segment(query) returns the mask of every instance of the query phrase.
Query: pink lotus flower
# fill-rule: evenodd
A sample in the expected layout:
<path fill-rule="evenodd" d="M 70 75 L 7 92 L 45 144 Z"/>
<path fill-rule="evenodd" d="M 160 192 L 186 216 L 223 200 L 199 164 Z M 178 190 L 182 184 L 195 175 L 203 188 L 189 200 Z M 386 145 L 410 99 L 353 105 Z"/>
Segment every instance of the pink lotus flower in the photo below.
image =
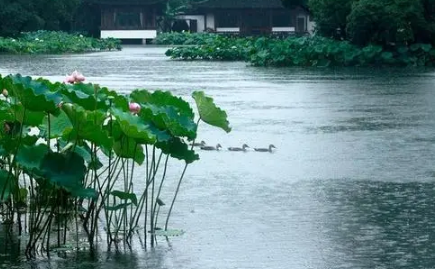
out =
<path fill-rule="evenodd" d="M 3 89 L 2 91 L 2 95 L 5 97 L 8 97 L 8 93 L 7 89 Z"/>
<path fill-rule="evenodd" d="M 81 82 L 85 81 L 85 77 L 80 73 L 76 70 L 70 75 L 67 75 L 64 81 L 65 83 L 69 83 L 72 84 Z"/>
<path fill-rule="evenodd" d="M 134 114 L 138 114 L 140 112 L 141 108 L 139 104 L 137 103 L 132 102 L 134 103 L 129 103 L 129 108 L 130 112 Z"/>

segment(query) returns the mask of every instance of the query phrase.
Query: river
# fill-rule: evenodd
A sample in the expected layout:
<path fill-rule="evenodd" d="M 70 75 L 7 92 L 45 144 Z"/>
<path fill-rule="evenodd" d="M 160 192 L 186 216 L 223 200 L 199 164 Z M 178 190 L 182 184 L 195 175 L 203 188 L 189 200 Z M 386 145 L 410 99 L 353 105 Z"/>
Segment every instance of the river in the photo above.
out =
<path fill-rule="evenodd" d="M 126 93 L 136 88 L 167 89 L 192 101 L 190 94 L 195 90 L 204 90 L 221 107 L 227 111 L 233 131 L 227 134 L 221 130 L 201 125 L 199 139 L 211 144 L 221 143 L 225 149 L 220 152 L 200 152 L 201 160 L 189 167 L 170 226 L 185 231 L 183 235 L 168 239 L 160 238 L 156 247 L 145 251 L 139 247 L 130 252 L 108 253 L 102 250 L 93 259 L 84 254 L 69 258 L 59 257 L 49 260 L 43 258 L 29 262 L 0 242 L 0 268 L 120 268 L 193 269 L 268 268 L 272 269 L 387 268 L 435 268 L 435 72 L 431 69 L 385 69 L 353 68 L 330 69 L 312 68 L 254 68 L 240 62 L 184 62 L 167 60 L 163 48 L 131 46 L 122 51 L 78 55 L 14 56 L 0 55 L 0 74 L 18 73 L 61 81 L 67 73 L 77 69 L 91 81 Z M 243 153 L 226 151 L 227 146 L 240 146 L 245 142 L 251 147 L 266 147 L 272 143 L 278 148 L 273 154 L 250 151 Z"/>

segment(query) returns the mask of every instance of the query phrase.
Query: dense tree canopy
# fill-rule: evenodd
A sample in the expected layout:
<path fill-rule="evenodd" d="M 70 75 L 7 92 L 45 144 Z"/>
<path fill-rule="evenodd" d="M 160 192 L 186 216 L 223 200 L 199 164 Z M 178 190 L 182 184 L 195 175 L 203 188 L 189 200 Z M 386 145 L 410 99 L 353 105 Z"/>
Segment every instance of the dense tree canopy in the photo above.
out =
<path fill-rule="evenodd" d="M 366 45 L 370 43 L 379 44 L 384 46 L 407 45 L 414 43 L 430 43 L 435 44 L 435 0 L 282 0 L 283 4 L 287 7 L 291 8 L 295 6 L 304 6 L 308 8 L 312 14 L 316 23 L 316 30 L 318 34 L 328 37 L 332 37 L 338 39 L 347 39 L 358 45 Z"/>
<path fill-rule="evenodd" d="M 82 0 L 10 0 L 0 0 L 0 35 L 16 35 L 24 31 L 32 31 L 41 29 L 52 30 L 69 30 L 74 16 L 75 12 Z"/>

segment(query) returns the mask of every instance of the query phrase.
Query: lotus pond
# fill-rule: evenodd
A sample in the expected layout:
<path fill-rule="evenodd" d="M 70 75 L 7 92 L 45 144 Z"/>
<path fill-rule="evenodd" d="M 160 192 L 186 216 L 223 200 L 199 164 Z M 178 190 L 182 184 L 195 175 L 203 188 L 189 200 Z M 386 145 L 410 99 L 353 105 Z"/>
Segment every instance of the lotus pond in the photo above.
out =
<path fill-rule="evenodd" d="M 194 91 L 205 91 L 227 113 L 232 129 L 231 133 L 200 123 L 197 141 L 203 140 L 209 145 L 223 144 L 222 152 L 197 150 L 201 161 L 192 163 L 187 170 L 170 221 L 170 229 L 185 233 L 174 233 L 167 237 L 157 236 L 156 245 L 145 250 L 142 237 L 136 236 L 131 242 L 131 250 L 126 250 L 121 243 L 118 250 L 106 251 L 106 238 L 104 228 L 98 232 L 98 248 L 91 256 L 86 247 L 86 233 L 80 234 L 80 250 L 75 250 L 75 232 L 70 239 L 72 244 L 53 249 L 50 261 L 43 253 L 29 262 L 23 254 L 27 238 L 14 233 L 10 236 L 4 226 L 0 226 L 0 267 L 17 268 L 316 268 L 430 268 L 435 265 L 434 220 L 435 135 L 435 97 L 434 92 L 435 74 L 429 69 L 344 69 L 252 68 L 241 62 L 170 61 L 164 55 L 165 48 L 126 47 L 123 51 L 78 55 L 30 55 L 0 56 L 0 75 L 19 73 L 60 82 L 75 68 L 86 76 L 86 81 L 117 89 L 116 95 L 131 95 L 135 89 L 163 89 L 183 98 L 194 108 L 196 102 L 190 97 Z M 183 161 L 171 160 L 169 164 L 162 196 L 163 205 L 158 218 L 164 222 L 170 203 L 165 197 L 172 197 L 184 166 Z M 146 186 L 142 184 L 146 168 L 137 164 L 137 176 L 133 176 L 134 193 L 142 194 Z M 273 154 L 252 151 L 253 147 L 266 147 L 272 143 L 278 148 Z M 251 147 L 247 152 L 230 152 L 227 147 L 240 146 L 244 143 Z M 57 244 L 57 226 L 53 225 L 55 233 L 54 245 Z M 124 188 L 123 180 L 116 188 Z"/>

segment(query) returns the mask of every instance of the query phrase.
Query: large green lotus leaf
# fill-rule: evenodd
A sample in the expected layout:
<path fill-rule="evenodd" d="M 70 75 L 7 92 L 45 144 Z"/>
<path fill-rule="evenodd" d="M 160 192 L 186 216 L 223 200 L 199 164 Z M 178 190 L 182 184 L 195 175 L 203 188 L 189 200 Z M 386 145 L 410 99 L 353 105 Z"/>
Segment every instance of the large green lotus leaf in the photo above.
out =
<path fill-rule="evenodd" d="M 12 90 L 13 94 L 23 105 L 27 109 L 33 111 L 46 112 L 56 114 L 59 110 L 57 106 L 62 99 L 62 95 L 58 92 L 52 92 L 49 87 L 43 83 L 32 79 L 31 77 L 23 77 L 19 75 L 11 76 L 12 84 L 10 88 Z"/>
<path fill-rule="evenodd" d="M 123 133 L 127 136 L 131 138 L 139 139 L 146 142 L 148 144 L 152 144 L 156 142 L 156 136 L 152 132 L 150 123 L 145 122 L 144 120 L 137 116 L 132 114 L 129 112 L 125 112 L 117 108 L 113 108 L 112 111 L 113 116 L 116 118 Z"/>
<path fill-rule="evenodd" d="M 162 150 L 163 153 L 168 154 L 172 157 L 173 157 L 177 159 L 186 161 L 186 163 L 191 163 L 197 160 L 199 160 L 199 155 L 195 153 L 196 152 L 190 149 L 189 149 L 188 145 L 178 138 L 172 138 L 171 140 L 164 142 L 160 142 L 156 143 L 156 147 Z"/>
<path fill-rule="evenodd" d="M 69 85 L 65 85 L 62 90 L 62 92 L 71 102 L 81 106 L 87 110 L 107 109 L 108 107 L 105 101 L 108 97 L 100 92 L 99 91 L 99 86 L 91 84 L 78 83 L 78 84 Z"/>
<path fill-rule="evenodd" d="M 82 183 L 86 172 L 86 167 L 83 158 L 74 152 L 70 152 L 66 154 L 56 153 L 47 153 L 42 160 L 40 168 L 43 174 L 49 181 L 51 183 L 64 188 L 71 192 L 79 191 L 83 189 Z"/>
<path fill-rule="evenodd" d="M 12 178 L 9 174 L 9 172 L 5 170 L 0 170 L 0 201 L 4 201 L 8 199 L 11 193 L 12 186 L 11 182 Z"/>
<path fill-rule="evenodd" d="M 15 117 L 13 113 L 11 108 L 11 104 L 3 100 L 0 100 L 0 120 L 5 121 L 14 121 L 15 119 Z"/>
<path fill-rule="evenodd" d="M 95 125 L 93 121 L 86 121 L 81 124 L 79 128 L 74 128 L 68 135 L 70 139 L 82 140 L 87 140 L 94 143 L 99 146 L 107 148 L 111 148 L 113 144 L 113 141 L 103 129 L 101 125 Z"/>
<path fill-rule="evenodd" d="M 28 109 L 25 110 L 23 105 L 19 104 L 17 104 L 11 106 L 12 111 L 13 111 L 17 121 L 27 126 L 36 127 L 37 127 L 43 123 L 43 120 L 46 114 L 44 112 L 38 111 L 32 111 Z"/>
<path fill-rule="evenodd" d="M 28 146 L 24 146 L 20 147 L 17 153 L 16 160 L 17 163 L 26 170 L 30 172 L 35 169 L 39 169 L 43 159 L 49 151 L 48 146 L 44 144 L 40 144 L 38 145 Z"/>
<path fill-rule="evenodd" d="M 146 90 L 136 90 L 130 94 L 131 99 L 136 102 L 144 104 L 153 104 L 157 106 L 171 106 L 175 108 L 180 115 L 186 116 L 193 120 L 194 117 L 194 113 L 188 102 L 184 101 L 183 99 L 179 97 L 173 96 L 171 92 L 167 91 L 155 91 L 152 93 Z"/>
<path fill-rule="evenodd" d="M 30 135 L 27 133 L 23 133 L 23 135 L 21 138 L 17 136 L 11 136 L 7 135 L 2 137 L 0 135 L 0 144 L 1 148 L 5 151 L 5 154 L 15 154 L 16 150 L 19 145 L 25 145 L 29 146 L 33 145 L 37 142 L 38 138 L 38 136 Z"/>
<path fill-rule="evenodd" d="M 72 124 L 67 115 L 64 111 L 61 110 L 59 114 L 60 115 L 54 116 L 55 115 L 50 115 L 50 138 L 58 138 L 63 136 L 69 133 L 73 128 Z M 44 132 L 44 136 L 48 135 L 48 117 L 46 116 L 43 123 L 39 128 L 42 134 Z"/>
<path fill-rule="evenodd" d="M 162 130 L 168 130 L 173 136 L 177 136 L 186 137 L 192 140 L 196 138 L 196 133 L 197 127 L 194 121 L 189 117 L 180 114 L 175 107 L 171 106 L 159 106 L 151 104 L 141 104 L 140 118 L 151 120 L 156 126 L 158 128 Z"/>
<path fill-rule="evenodd" d="M 161 130 L 157 128 L 154 124 L 150 122 L 149 125 L 149 129 L 152 134 L 156 137 L 156 142 L 159 141 L 168 141 L 172 136 L 165 130 Z M 150 144 L 147 140 L 141 139 L 136 139 L 136 141 L 140 144 Z"/>
<path fill-rule="evenodd" d="M 8 121 L 17 121 L 27 126 L 38 126 L 42 123 L 43 119 L 46 114 L 43 112 L 37 112 L 29 110 L 23 111 L 25 110 L 22 104 L 11 104 L 7 102 L 0 100 L 0 119 Z"/>
<path fill-rule="evenodd" d="M 145 156 L 143 151 L 143 147 L 140 143 L 139 145 L 136 140 L 130 137 L 128 137 L 124 136 L 124 137 L 114 143 L 113 148 L 114 152 L 120 157 L 131 159 L 132 159 L 137 163 L 140 165 L 144 162 Z"/>
<path fill-rule="evenodd" d="M 71 139 L 84 139 L 104 147 L 109 148 L 112 146 L 112 139 L 110 138 L 105 130 L 103 130 L 103 123 L 106 117 L 105 113 L 99 110 L 93 111 L 86 111 L 81 107 L 69 104 L 62 105 L 62 110 L 65 112 L 74 128 L 71 131 L 67 136 Z"/>
<path fill-rule="evenodd" d="M 201 120 L 213 126 L 221 128 L 227 132 L 231 131 L 228 120 L 227 119 L 227 113 L 215 105 L 212 98 L 205 96 L 204 92 L 200 91 L 195 91 L 192 95 L 196 103 Z"/>
<path fill-rule="evenodd" d="M 138 203 L 137 197 L 136 194 L 127 192 L 120 191 L 118 190 L 114 190 L 116 191 L 112 191 L 110 194 L 123 200 L 129 200 L 135 205 L 139 204 Z"/>

